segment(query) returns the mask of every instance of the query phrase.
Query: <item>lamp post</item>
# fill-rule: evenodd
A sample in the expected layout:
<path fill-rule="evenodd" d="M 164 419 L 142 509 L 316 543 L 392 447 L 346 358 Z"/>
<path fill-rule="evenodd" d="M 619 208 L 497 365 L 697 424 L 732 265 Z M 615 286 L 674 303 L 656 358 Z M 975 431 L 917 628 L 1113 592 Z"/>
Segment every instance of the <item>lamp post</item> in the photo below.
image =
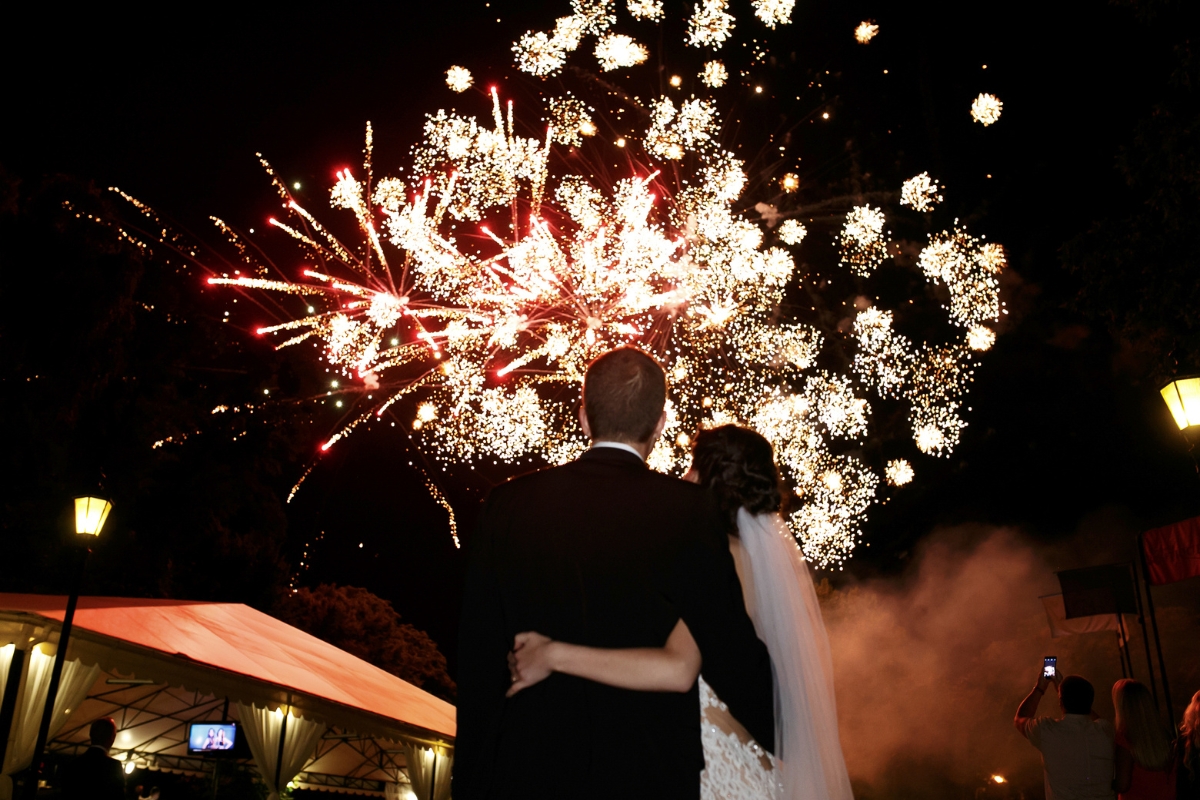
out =
<path fill-rule="evenodd" d="M 1200 427 L 1200 377 L 1190 377 L 1176 378 L 1162 388 L 1160 392 L 1187 444 L 1198 474 L 1200 476 L 1200 462 L 1196 461 L 1195 444 L 1189 436 L 1189 430 Z"/>
<path fill-rule="evenodd" d="M 99 536 L 112 506 L 111 502 L 102 498 L 86 496 L 75 498 L 76 542 L 81 546 L 77 565 L 61 630 L 35 747 L 32 766 L 33 774 L 26 796 L 35 798 L 42 773 L 42 761 L 52 719 L 53 710 L 60 682 L 79 593 L 86 563 L 92 541 Z"/>

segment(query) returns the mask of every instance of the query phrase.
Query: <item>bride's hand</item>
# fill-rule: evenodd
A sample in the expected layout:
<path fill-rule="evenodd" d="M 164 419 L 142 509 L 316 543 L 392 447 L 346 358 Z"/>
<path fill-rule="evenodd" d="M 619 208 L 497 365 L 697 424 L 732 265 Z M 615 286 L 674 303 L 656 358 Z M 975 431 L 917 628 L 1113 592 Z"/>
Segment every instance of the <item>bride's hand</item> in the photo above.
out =
<path fill-rule="evenodd" d="M 515 635 L 513 648 L 508 655 L 508 661 L 512 683 L 505 696 L 510 698 L 518 692 L 547 678 L 554 670 L 551 659 L 553 640 L 537 632 L 523 632 Z"/>

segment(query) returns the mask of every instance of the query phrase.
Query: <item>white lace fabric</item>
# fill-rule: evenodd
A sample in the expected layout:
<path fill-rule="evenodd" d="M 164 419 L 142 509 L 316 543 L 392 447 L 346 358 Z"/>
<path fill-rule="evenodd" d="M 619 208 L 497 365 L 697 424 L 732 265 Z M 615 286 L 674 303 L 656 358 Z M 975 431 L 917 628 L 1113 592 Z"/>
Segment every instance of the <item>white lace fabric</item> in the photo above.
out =
<path fill-rule="evenodd" d="M 739 538 L 731 545 L 746 596 L 746 604 L 757 633 L 769 651 L 773 667 L 776 720 L 774 757 L 760 748 L 729 713 L 726 707 L 701 678 L 702 736 L 706 765 L 701 781 L 703 800 L 854 800 L 839 740 L 832 663 L 827 635 L 809 570 L 789 529 L 778 513 L 752 515 L 741 509 L 738 515 Z"/>
<path fill-rule="evenodd" d="M 778 800 L 781 796 L 782 786 L 773 756 L 761 748 L 729 712 L 728 708 L 701 677 L 699 683 L 702 724 L 702 742 L 707 766 L 701 774 L 701 800 Z"/>

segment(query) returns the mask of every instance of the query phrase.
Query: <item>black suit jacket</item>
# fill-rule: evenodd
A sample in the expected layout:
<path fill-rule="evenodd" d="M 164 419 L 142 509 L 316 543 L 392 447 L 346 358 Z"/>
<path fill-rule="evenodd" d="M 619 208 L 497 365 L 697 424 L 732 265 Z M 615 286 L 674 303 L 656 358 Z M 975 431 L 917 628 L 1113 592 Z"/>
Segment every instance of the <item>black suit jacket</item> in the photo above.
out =
<path fill-rule="evenodd" d="M 468 541 L 469 563 L 460 631 L 456 746 L 453 791 L 456 800 L 612 797 L 696 800 L 703 760 L 697 687 L 685 693 L 633 692 L 557 673 L 506 701 L 510 681 L 506 658 L 516 633 L 533 629 L 561 641 L 600 647 L 662 647 L 679 617 L 685 620 L 702 652 L 704 677 L 762 746 L 774 749 L 773 689 L 769 655 L 752 628 L 720 519 L 699 487 L 649 470 L 636 455 L 614 448 L 595 448 L 573 463 L 517 478 L 491 491 L 474 536 Z"/>
<path fill-rule="evenodd" d="M 124 776 L 120 762 L 110 757 L 99 747 L 93 746 L 67 766 L 64 771 L 63 790 L 61 797 L 65 800 L 124 800 L 125 794 Z"/>

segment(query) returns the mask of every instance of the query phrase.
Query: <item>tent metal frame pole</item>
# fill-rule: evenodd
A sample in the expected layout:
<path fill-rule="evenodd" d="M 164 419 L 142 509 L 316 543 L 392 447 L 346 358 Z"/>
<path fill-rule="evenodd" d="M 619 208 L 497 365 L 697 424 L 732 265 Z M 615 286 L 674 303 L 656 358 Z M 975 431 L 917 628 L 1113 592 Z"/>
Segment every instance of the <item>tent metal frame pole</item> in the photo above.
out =
<path fill-rule="evenodd" d="M 436 781 L 438 754 L 436 748 L 431 748 L 432 756 L 433 754 L 431 771 L 430 788 L 429 800 L 434 800 L 436 796 Z"/>
<path fill-rule="evenodd" d="M 1152 594 L 1152 584 L 1144 550 L 1144 532 L 1139 532 L 1137 536 L 1137 544 L 1138 558 L 1146 588 L 1146 598 L 1156 650 L 1158 658 L 1163 688 L 1164 701 L 1169 723 L 1174 730 L 1175 724 L 1175 718 L 1169 688 L 1169 684 L 1156 617 Z"/>
<path fill-rule="evenodd" d="M 1142 581 L 1137 567 L 1131 563 L 1130 567 L 1133 574 L 1138 617 L 1137 618 L 1144 646 L 1153 697 L 1156 708 L 1161 712 L 1158 693 L 1156 677 L 1150 649 L 1150 644 L 1145 622 L 1144 605 L 1142 599 Z"/>
<path fill-rule="evenodd" d="M 287 709 L 282 716 L 277 757 L 276 771 L 274 781 L 274 788 L 277 793 L 281 791 L 280 785 L 285 743 L 285 739 L 287 731 L 287 720 L 291 712 L 292 700 L 292 696 L 289 692 L 288 696 Z"/>
<path fill-rule="evenodd" d="M 12 727 L 14 720 L 19 686 L 23 676 L 26 654 L 26 650 L 14 648 L 13 654 L 10 658 L 7 681 L 4 690 L 3 699 L 0 703 L 0 766 L 4 763 Z"/>

